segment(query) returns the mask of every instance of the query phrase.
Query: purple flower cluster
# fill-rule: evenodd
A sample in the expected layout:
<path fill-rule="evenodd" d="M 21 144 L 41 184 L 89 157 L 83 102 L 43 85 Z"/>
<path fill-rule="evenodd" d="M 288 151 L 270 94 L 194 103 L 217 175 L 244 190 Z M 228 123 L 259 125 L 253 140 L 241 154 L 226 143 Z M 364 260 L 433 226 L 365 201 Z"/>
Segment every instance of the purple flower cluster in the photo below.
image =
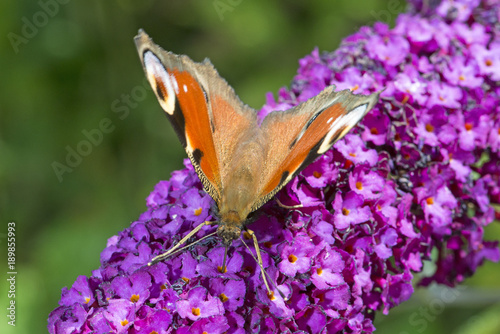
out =
<path fill-rule="evenodd" d="M 422 1 L 413 1 L 413 11 L 399 16 L 394 30 L 379 22 L 372 28 L 366 27 L 344 40 L 337 52 L 321 55 L 316 51 L 300 61 L 300 68 L 290 90 L 280 89 L 278 101 L 268 94 L 268 102 L 259 113 L 262 118 L 272 110 L 284 110 L 310 98 L 330 84 L 359 93 L 369 93 L 385 88 L 380 103 L 365 117 L 360 126 L 307 168 L 276 196 L 282 204 L 303 206 L 293 210 L 280 207 L 272 200 L 261 209 L 259 218 L 250 226 L 258 238 L 266 271 L 275 283 L 274 295 L 267 294 L 258 265 L 242 242 L 234 242 L 229 251 L 226 273 L 220 271 L 224 250 L 216 237 L 210 237 L 163 262 L 147 267 L 148 261 L 172 246 L 197 225 L 206 220 L 216 220 L 211 210 L 212 200 L 203 190 L 197 175 L 188 161 L 184 170 L 174 172 L 169 181 L 160 181 L 147 199 L 148 210 L 128 228 L 110 239 L 101 256 L 102 266 L 89 277 L 80 276 L 70 289 L 63 289 L 59 307 L 49 315 L 49 333 L 247 333 L 290 333 L 300 331 L 309 333 L 372 332 L 375 310 L 385 313 L 411 296 L 413 274 L 422 271 L 423 261 L 434 261 L 437 271 L 419 282 L 422 286 L 435 282 L 452 286 L 474 273 L 484 260 L 499 261 L 498 242 L 483 240 L 484 227 L 495 219 L 494 203 L 500 203 L 500 7 L 497 1 L 478 0 L 444 1 L 422 11 Z M 206 225 L 193 239 L 202 238 L 216 229 Z M 247 245 L 255 253 L 250 236 L 245 234 Z M 283 300 L 276 288 L 288 298 Z"/>

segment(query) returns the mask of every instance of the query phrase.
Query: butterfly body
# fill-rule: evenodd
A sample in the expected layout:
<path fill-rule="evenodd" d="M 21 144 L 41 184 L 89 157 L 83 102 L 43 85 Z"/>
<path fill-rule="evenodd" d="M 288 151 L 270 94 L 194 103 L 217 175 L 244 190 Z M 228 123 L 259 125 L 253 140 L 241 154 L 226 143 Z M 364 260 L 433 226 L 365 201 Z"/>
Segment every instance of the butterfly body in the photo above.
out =
<path fill-rule="evenodd" d="M 206 190 L 215 201 L 219 211 L 218 234 L 226 247 L 239 237 L 248 220 L 248 216 L 268 201 L 298 173 L 331 147 L 334 143 L 348 132 L 378 101 L 379 93 L 368 95 L 355 95 L 347 90 L 335 92 L 333 86 L 327 87 L 317 96 L 286 111 L 273 111 L 259 123 L 256 111 L 241 102 L 227 82 L 219 76 L 212 64 L 207 60 L 199 64 L 184 56 L 180 56 L 164 50 L 156 44 L 141 30 L 135 41 L 147 77 L 166 115 L 172 124 Z"/>

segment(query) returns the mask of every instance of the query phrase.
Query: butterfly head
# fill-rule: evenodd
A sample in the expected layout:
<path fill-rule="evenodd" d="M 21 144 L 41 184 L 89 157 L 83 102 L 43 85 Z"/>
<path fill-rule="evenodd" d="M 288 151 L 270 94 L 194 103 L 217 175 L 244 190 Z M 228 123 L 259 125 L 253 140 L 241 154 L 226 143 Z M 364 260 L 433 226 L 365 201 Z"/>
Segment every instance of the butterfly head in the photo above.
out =
<path fill-rule="evenodd" d="M 222 239 L 222 243 L 226 246 L 231 245 L 232 241 L 237 239 L 241 236 L 242 221 L 239 214 L 235 211 L 229 211 L 229 212 L 221 216 L 220 222 L 217 231 L 218 236 Z"/>

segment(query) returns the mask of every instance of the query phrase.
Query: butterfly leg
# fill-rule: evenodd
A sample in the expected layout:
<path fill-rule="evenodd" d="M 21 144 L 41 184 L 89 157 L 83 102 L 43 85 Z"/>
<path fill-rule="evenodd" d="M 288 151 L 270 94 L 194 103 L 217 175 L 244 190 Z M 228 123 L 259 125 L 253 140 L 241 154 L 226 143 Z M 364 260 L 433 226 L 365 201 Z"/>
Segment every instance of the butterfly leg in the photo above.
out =
<path fill-rule="evenodd" d="M 260 250 L 257 239 L 253 231 L 249 229 L 245 230 L 251 235 L 253 239 L 254 245 L 257 255 L 257 259 L 254 257 L 250 249 L 244 240 L 240 238 L 242 242 L 248 249 L 250 253 L 254 259 L 258 264 L 261 270 L 262 275 L 264 282 L 265 285 L 268 292 L 268 295 L 272 295 L 272 292 L 268 284 L 266 277 L 266 273 L 263 267 L 263 264 L 261 255 Z"/>
<path fill-rule="evenodd" d="M 205 226 L 209 225 L 213 225 L 217 223 L 218 222 L 205 221 L 196 227 L 183 238 L 174 246 L 168 250 L 168 251 L 157 256 L 152 259 L 148 264 L 148 266 L 150 266 L 167 258 L 168 257 L 181 246 L 190 238 L 194 235 Z M 201 239 L 196 242 L 203 240 Z"/>
<path fill-rule="evenodd" d="M 303 206 L 303 204 L 300 204 L 291 206 L 285 205 L 280 202 L 278 198 L 276 198 L 276 201 L 279 206 L 286 209 L 293 209 L 302 208 Z"/>
<path fill-rule="evenodd" d="M 247 228 L 246 230 L 252 237 L 254 245 L 257 255 L 257 259 L 254 257 L 250 249 L 244 240 L 240 237 L 242 243 L 246 246 L 249 251 L 251 255 L 258 264 L 261 270 L 262 275 L 264 283 L 268 292 L 268 295 L 270 299 L 274 294 L 272 290 L 270 289 L 266 276 L 270 279 L 273 285 L 273 286 L 278 292 L 282 298 L 286 301 L 287 299 L 284 295 L 275 285 L 272 280 L 268 275 L 263 266 L 263 263 L 256 235 L 253 231 Z"/>

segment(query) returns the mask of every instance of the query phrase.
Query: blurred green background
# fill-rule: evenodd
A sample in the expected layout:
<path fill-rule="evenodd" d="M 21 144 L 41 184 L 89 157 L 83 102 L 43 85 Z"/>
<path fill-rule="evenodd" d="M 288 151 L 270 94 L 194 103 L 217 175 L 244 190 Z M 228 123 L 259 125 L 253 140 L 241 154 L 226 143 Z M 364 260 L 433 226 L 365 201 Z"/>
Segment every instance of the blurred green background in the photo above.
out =
<path fill-rule="evenodd" d="M 176 53 L 183 53 L 198 61 L 208 57 L 246 103 L 259 109 L 265 101 L 265 93 L 289 84 L 296 72 L 298 60 L 318 46 L 320 50 L 334 50 L 342 38 L 356 31 L 360 26 L 382 20 L 392 25 L 397 15 L 406 6 L 402 0 L 316 1 L 213 0 L 207 1 L 140 1 L 124 0 L 96 1 L 47 0 L 33 1 L 0 1 L 0 32 L 3 37 L 0 41 L 0 219 L 1 267 L 3 271 L 0 287 L 0 333 L 44 333 L 47 316 L 57 305 L 62 287 L 72 285 L 78 275 L 88 275 L 99 266 L 99 256 L 108 238 L 125 228 L 145 210 L 145 198 L 159 180 L 169 178 L 171 171 L 181 168 L 185 154 L 152 93 L 144 94 L 144 76 L 133 42 L 138 29 L 143 28 L 161 46 Z M 489 263 L 450 300 L 443 297 L 443 290 L 423 290 L 388 316 L 377 315 L 377 327 L 381 333 L 470 333 L 481 324 L 489 324 L 491 331 L 482 330 L 474 332 L 499 333 L 499 300 L 499 266 Z M 16 328 L 8 326 L 6 317 L 7 297 L 5 246 L 8 220 L 16 222 L 16 307 Z M 77 149 L 78 145 L 89 152 L 69 170 L 54 172 L 54 164 L 65 164 L 68 151 Z M 99 142 L 89 148 L 81 146 L 87 132 L 91 132 L 107 119 L 110 127 Z M 500 233 L 497 225 L 488 229 L 491 238 L 500 238 Z M 429 316 L 420 315 L 427 307 Z"/>

